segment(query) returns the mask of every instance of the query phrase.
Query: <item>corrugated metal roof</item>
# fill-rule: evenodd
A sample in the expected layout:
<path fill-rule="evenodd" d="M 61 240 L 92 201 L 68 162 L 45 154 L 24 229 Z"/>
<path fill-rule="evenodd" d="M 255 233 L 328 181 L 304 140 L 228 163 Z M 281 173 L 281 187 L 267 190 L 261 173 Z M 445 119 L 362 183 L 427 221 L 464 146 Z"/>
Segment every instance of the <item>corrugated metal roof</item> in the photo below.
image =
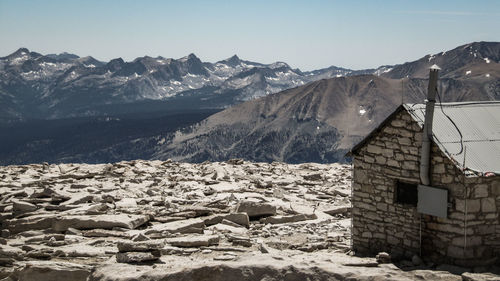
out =
<path fill-rule="evenodd" d="M 484 102 L 436 103 L 434 112 L 433 125 L 433 140 L 438 146 L 449 158 L 453 160 L 458 167 L 465 170 L 470 170 L 481 174 L 485 174 L 489 172 L 500 174 L 500 102 Z M 423 127 L 425 111 L 425 104 L 405 104 L 404 107 L 409 112 L 413 119 Z M 456 124 L 456 128 L 450 120 L 451 119 Z M 462 133 L 461 139 L 459 131 Z"/>

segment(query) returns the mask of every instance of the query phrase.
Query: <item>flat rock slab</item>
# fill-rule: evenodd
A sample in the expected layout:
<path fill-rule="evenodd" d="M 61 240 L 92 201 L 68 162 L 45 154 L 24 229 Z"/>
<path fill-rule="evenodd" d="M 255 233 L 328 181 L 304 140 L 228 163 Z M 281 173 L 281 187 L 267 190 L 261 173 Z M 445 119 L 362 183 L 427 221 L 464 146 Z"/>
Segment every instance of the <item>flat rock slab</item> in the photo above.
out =
<path fill-rule="evenodd" d="M 472 273 L 466 272 L 461 275 L 463 280 L 464 281 L 496 281 L 500 280 L 500 277 L 497 275 L 490 273 Z"/>
<path fill-rule="evenodd" d="M 219 243 L 219 236 L 215 235 L 205 235 L 199 236 L 191 235 L 189 236 L 172 238 L 166 239 L 166 242 L 173 246 L 180 247 L 197 247 L 214 245 L 218 245 Z"/>
<path fill-rule="evenodd" d="M 221 223 L 224 219 L 235 223 L 242 226 L 249 227 L 249 217 L 247 213 L 232 213 L 230 214 L 222 214 L 214 215 L 204 220 L 206 226 L 207 225 L 208 226 L 216 224 Z"/>
<path fill-rule="evenodd" d="M 75 281 L 85 281 L 90 276 L 92 268 L 91 266 L 65 262 L 43 261 L 31 261 L 18 271 L 18 279 L 25 281 L 66 281 L 70 280 Z"/>
<path fill-rule="evenodd" d="M 196 230 L 202 231 L 205 225 L 203 220 L 198 218 L 192 218 L 194 219 L 189 219 L 154 225 L 146 231 L 146 234 L 162 232 L 177 233 L 190 233 L 197 232 Z"/>
<path fill-rule="evenodd" d="M 275 256 L 273 255 L 251 252 L 247 253 L 241 253 L 236 256 L 228 254 L 210 253 L 203 255 L 204 259 L 193 256 L 161 256 L 162 263 L 158 263 L 155 267 L 147 266 L 136 266 L 124 264 L 104 264 L 96 267 L 89 280 L 109 281 L 114 280 L 126 281 L 139 280 L 160 280 L 164 281 L 185 280 L 214 280 L 223 281 L 246 280 L 250 281 L 265 280 L 396 280 L 400 281 L 423 280 L 452 281 L 462 281 L 461 277 L 446 272 L 420 271 L 413 271 L 405 272 L 392 265 L 381 265 L 376 267 L 354 266 L 345 266 L 341 263 L 363 264 L 361 259 L 333 253 L 329 254 L 327 259 L 324 255 L 310 254 L 303 254 L 290 257 L 286 255 Z"/>
<path fill-rule="evenodd" d="M 337 206 L 333 208 L 326 210 L 322 211 L 325 213 L 332 216 L 340 214 L 346 215 L 347 214 L 352 211 L 350 210 L 352 209 L 350 205 L 345 205 L 343 206 Z"/>
<path fill-rule="evenodd" d="M 116 215 L 98 215 L 76 216 L 72 216 L 58 217 L 53 223 L 52 227 L 54 231 L 64 231 L 69 228 L 82 229 L 94 229 L 98 228 L 105 229 L 111 229 L 115 227 L 118 227 L 130 229 L 134 229 L 139 226 L 149 221 L 149 216 L 143 215 L 118 214 Z"/>
<path fill-rule="evenodd" d="M 117 245 L 119 252 L 145 252 L 155 250 L 160 250 L 165 246 L 165 242 L 161 240 L 159 241 L 148 241 L 134 242 L 122 241 L 117 243 Z"/>
<path fill-rule="evenodd" d="M 15 234 L 21 232 L 32 230 L 38 230 L 49 229 L 52 225 L 56 218 L 56 215 L 52 214 L 46 214 L 42 215 L 37 215 L 19 219 L 13 219 L 5 221 L 7 228 L 11 233 Z"/>
<path fill-rule="evenodd" d="M 157 252 L 133 252 L 117 253 L 116 256 L 116 261 L 119 263 L 135 263 L 153 261 L 157 260 L 160 256 L 160 251 L 155 251 Z"/>
<path fill-rule="evenodd" d="M 309 220 L 317 219 L 317 216 L 314 214 L 297 214 L 299 215 L 283 216 L 275 216 L 264 218 L 260 222 L 274 224 L 290 223 L 302 221 Z"/>

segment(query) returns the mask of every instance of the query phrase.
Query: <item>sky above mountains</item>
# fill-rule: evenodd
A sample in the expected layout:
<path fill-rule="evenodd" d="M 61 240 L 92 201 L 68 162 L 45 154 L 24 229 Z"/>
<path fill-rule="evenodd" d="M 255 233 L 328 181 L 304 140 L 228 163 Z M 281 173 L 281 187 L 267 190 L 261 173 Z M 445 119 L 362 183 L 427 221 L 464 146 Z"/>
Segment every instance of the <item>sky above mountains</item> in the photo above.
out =
<path fill-rule="evenodd" d="M 312 70 L 334 65 L 353 69 L 374 68 L 384 64 L 396 64 L 417 59 L 426 54 L 441 52 L 472 41 L 500 41 L 500 0 L 463 1 L 459 0 L 427 1 L 394 0 L 382 1 L 329 1 L 325 0 L 293 1 L 276 0 L 270 1 L 155 1 L 151 0 L 137 1 L 104 1 L 94 0 L 78 1 L 56 0 L 48 1 L 0 0 L 0 57 L 9 54 L 22 46 L 44 54 L 68 52 L 83 56 L 91 55 L 100 60 L 107 61 L 113 58 L 121 57 L 127 61 L 143 55 L 179 58 L 193 52 L 204 61 L 216 62 L 237 53 L 240 58 L 265 63 L 284 61 L 303 70 Z"/>

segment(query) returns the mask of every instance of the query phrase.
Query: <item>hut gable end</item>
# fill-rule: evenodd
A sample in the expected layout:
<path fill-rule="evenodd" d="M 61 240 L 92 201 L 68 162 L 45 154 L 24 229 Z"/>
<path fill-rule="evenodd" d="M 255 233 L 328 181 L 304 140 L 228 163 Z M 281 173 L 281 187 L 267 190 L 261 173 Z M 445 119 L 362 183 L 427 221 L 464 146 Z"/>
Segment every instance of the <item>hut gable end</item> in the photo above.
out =
<path fill-rule="evenodd" d="M 381 251 L 390 252 L 395 259 L 420 255 L 425 259 L 437 262 L 451 263 L 468 266 L 490 264 L 496 262 L 496 257 L 500 256 L 500 213 L 500 176 L 482 177 L 467 177 L 463 172 L 438 145 L 433 143 L 431 151 L 431 186 L 448 190 L 447 218 L 441 218 L 418 213 L 416 206 L 409 201 L 401 200 L 405 192 L 413 196 L 412 189 L 420 183 L 419 171 L 422 130 L 421 124 L 404 108 L 400 107 L 375 130 L 351 151 L 354 166 L 353 175 L 353 226 L 352 231 L 353 247 L 356 252 L 374 254 Z"/>

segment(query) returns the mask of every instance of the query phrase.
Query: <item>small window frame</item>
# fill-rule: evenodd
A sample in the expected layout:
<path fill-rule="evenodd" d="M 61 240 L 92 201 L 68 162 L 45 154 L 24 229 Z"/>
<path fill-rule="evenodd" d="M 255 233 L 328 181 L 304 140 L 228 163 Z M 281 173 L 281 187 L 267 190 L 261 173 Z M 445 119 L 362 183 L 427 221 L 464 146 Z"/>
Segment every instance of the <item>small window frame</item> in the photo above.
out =
<path fill-rule="evenodd" d="M 394 203 L 399 204 L 405 206 L 417 207 L 418 199 L 418 183 L 396 180 L 394 192 Z"/>

